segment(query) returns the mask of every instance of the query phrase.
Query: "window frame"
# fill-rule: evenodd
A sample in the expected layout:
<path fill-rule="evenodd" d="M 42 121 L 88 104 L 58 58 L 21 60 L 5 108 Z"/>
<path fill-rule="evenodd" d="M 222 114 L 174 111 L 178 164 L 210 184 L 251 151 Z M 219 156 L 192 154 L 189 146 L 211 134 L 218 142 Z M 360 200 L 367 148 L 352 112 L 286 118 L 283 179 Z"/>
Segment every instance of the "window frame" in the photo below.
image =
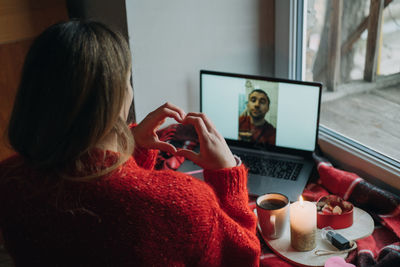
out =
<path fill-rule="evenodd" d="M 369 148 L 358 142 L 342 135 L 320 124 L 318 136 L 318 144 L 322 152 L 335 164 L 349 171 L 355 172 L 363 178 L 389 191 L 400 194 L 400 163 L 397 161 L 370 148 Z"/>
<path fill-rule="evenodd" d="M 318 135 L 318 143 L 325 156 L 334 163 L 350 171 L 354 171 L 363 176 L 367 180 L 397 194 L 400 192 L 400 162 L 365 146 L 364 145 L 320 124 Z M 275 17 L 275 77 L 294 79 L 304 80 L 305 58 L 305 46 L 304 41 L 305 29 L 307 14 L 307 0 L 275 0 L 275 13 L 280 15 Z"/>
<path fill-rule="evenodd" d="M 307 0 L 275 0 L 275 14 L 280 14 L 280 16 L 275 16 L 275 76 L 280 78 L 304 80 L 304 72 L 302 71 L 305 67 L 305 52 L 303 49 L 305 40 L 304 36 L 305 32 L 304 22 L 307 17 L 304 13 Z"/>

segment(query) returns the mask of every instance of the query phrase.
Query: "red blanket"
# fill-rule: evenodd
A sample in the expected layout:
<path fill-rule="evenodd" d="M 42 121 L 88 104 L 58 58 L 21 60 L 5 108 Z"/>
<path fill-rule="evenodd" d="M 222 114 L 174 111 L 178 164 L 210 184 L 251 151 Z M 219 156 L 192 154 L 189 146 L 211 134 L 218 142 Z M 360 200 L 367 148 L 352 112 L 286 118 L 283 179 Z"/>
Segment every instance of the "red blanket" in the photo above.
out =
<path fill-rule="evenodd" d="M 303 193 L 303 197 L 310 201 L 316 201 L 322 196 L 330 194 L 338 195 L 371 214 L 374 219 L 375 225 L 373 235 L 357 241 L 357 250 L 351 252 L 346 261 L 360 267 L 373 266 L 400 266 L 400 200 L 399 196 L 383 190 L 369 183 L 354 173 L 348 172 L 335 168 L 328 162 L 317 156 L 314 156 L 317 165 L 318 175 L 316 182 L 308 184 Z M 262 255 L 260 261 L 260 266 L 289 266 L 293 266 L 273 254 L 262 240 Z M 250 205 L 255 206 L 254 199 Z"/>
<path fill-rule="evenodd" d="M 363 239 L 357 241 L 358 248 L 350 253 L 346 261 L 355 265 L 363 267 L 368 266 L 400 266 L 400 197 L 377 187 L 369 183 L 354 173 L 344 171 L 334 167 L 326 160 L 316 155 L 314 156 L 317 168 L 317 173 L 315 179 L 312 179 L 303 192 L 303 197 L 310 201 L 316 201 L 322 196 L 330 194 L 335 194 L 349 201 L 354 205 L 370 213 L 375 222 L 375 229 L 372 235 Z M 158 132 L 160 139 L 173 143 L 177 147 L 184 147 L 192 148 L 197 145 L 197 138 L 192 128 L 174 124 Z M 259 236 L 262 249 L 262 253 L 260 259 L 260 266 L 294 266 L 280 258 L 269 249 L 260 236 Z M 172 169 L 176 170 L 185 159 L 162 153 L 161 152 L 156 166 L 160 169 Z M 252 209 L 255 208 L 255 199 L 251 199 L 249 204 Z"/>

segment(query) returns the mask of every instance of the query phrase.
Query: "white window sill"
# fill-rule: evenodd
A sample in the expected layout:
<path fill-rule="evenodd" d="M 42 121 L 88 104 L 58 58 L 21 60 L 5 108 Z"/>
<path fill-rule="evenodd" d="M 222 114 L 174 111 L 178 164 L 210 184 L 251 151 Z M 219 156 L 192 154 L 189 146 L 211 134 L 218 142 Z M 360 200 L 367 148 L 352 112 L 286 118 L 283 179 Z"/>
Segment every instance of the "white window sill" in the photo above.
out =
<path fill-rule="evenodd" d="M 358 148 L 357 146 L 351 144 L 343 138 L 340 138 L 338 134 L 333 133 L 328 129 L 322 126 L 320 127 L 318 143 L 321 150 L 328 159 L 334 164 L 345 170 L 357 173 L 361 177 L 368 181 L 396 194 L 400 194 L 400 164 L 394 160 L 389 158 L 381 157 L 378 153 Z"/>

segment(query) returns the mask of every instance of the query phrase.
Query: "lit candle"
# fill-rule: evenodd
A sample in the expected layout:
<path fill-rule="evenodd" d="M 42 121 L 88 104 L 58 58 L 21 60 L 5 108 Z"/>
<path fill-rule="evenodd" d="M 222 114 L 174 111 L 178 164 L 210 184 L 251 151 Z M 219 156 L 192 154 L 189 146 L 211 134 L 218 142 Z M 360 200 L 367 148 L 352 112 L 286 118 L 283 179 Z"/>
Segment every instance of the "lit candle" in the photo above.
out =
<path fill-rule="evenodd" d="M 303 201 L 303 199 L 301 195 L 298 201 L 290 205 L 290 219 L 291 239 L 291 243 L 292 247 L 300 251 L 308 251 L 314 249 L 316 246 L 315 235 L 316 237 L 316 223 L 317 219 L 316 216 L 317 211 L 316 206 L 313 202 Z"/>

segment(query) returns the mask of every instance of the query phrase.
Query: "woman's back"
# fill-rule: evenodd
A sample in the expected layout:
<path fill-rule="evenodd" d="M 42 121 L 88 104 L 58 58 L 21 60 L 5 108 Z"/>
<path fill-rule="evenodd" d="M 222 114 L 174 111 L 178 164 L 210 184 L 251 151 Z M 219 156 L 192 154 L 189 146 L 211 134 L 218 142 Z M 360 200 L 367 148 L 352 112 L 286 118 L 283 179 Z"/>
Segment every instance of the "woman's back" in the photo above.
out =
<path fill-rule="evenodd" d="M 129 128 L 126 121 L 132 98 L 130 79 L 131 60 L 127 43 L 122 37 L 100 23 L 75 20 L 53 25 L 36 39 L 28 54 L 9 125 L 8 138 L 17 155 L 0 163 L 0 225 L 6 245 L 17 266 L 133 266 L 257 266 L 260 247 L 256 234 L 256 217 L 248 207 L 247 172 L 240 160 L 232 155 L 224 139 L 205 115 L 200 113 L 187 113 L 168 102 L 152 112 L 137 125 Z M 171 144 L 160 141 L 156 133 L 167 117 L 175 119 L 179 123 L 195 126 L 201 151 L 178 150 Z M 158 150 L 185 157 L 204 168 L 204 182 L 178 172 L 153 170 Z"/>
<path fill-rule="evenodd" d="M 40 174 L 25 166 L 19 169 L 19 175 L 23 174 L 27 179 L 23 180 L 13 179 L 1 186 L 0 222 L 7 248 L 18 266 L 74 266 L 78 265 L 119 266 L 181 265 L 190 266 L 200 264 L 209 257 L 214 261 L 211 248 L 222 241 L 235 238 L 235 243 L 243 243 L 243 237 L 233 237 L 237 232 L 230 233 L 229 227 L 234 221 L 224 222 L 224 229 L 218 229 L 217 225 L 228 218 L 219 219 L 221 212 L 215 195 L 208 185 L 192 177 L 169 171 L 152 171 L 155 157 L 149 151 L 147 156 L 138 152 L 137 162 L 146 162 L 143 168 L 132 158 L 112 174 L 87 182 L 64 181 L 60 184 L 48 183 L 41 180 Z M 248 253 L 245 241 L 238 251 L 227 249 L 225 253 L 231 254 L 240 251 L 244 255 Z M 236 214 L 250 224 L 254 224 L 254 216 L 250 214 Z M 1 164 L 1 170 L 19 159 L 15 157 Z M 215 249 L 214 253 L 218 254 L 222 252 Z M 227 237 L 220 236 L 223 232 Z M 110 157 L 116 155 L 111 152 Z M 214 236 L 213 231 L 219 233 Z"/>

